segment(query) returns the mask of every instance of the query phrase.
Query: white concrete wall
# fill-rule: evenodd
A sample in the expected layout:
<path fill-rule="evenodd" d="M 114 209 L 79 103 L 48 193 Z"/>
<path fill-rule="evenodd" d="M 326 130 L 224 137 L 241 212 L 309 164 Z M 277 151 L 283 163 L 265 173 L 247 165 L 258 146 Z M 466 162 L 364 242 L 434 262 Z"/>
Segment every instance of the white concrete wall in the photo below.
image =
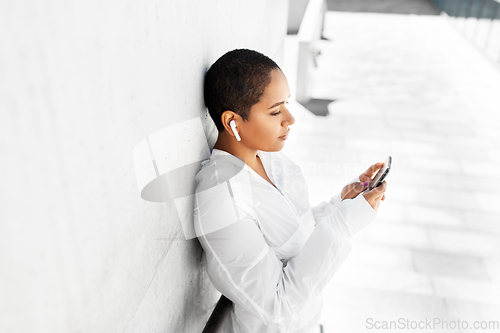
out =
<path fill-rule="evenodd" d="M 304 15 L 306 8 L 308 4 L 309 0 L 289 0 L 289 7 L 287 27 L 287 34 L 297 34 L 300 28 L 300 25 Z"/>
<path fill-rule="evenodd" d="M 213 141 L 202 98 L 202 82 L 205 69 L 227 50 L 243 47 L 259 50 L 280 62 L 286 30 L 287 0 L 147 1 L 118 0 L 60 1 L 29 1 L 4 1 L 0 3 L 0 269 L 0 332 L 107 332 L 200 332 L 218 297 L 201 265 L 200 258 L 201 251 L 197 241 L 184 238 L 177 210 L 172 202 L 153 202 L 142 199 L 133 158 L 134 148 L 151 134 L 198 117 Z M 190 147 L 186 143 L 194 133 L 185 133 L 175 142 L 169 142 L 165 147 Z M 179 157 L 163 152 L 167 159 L 182 160 L 182 149 Z"/>

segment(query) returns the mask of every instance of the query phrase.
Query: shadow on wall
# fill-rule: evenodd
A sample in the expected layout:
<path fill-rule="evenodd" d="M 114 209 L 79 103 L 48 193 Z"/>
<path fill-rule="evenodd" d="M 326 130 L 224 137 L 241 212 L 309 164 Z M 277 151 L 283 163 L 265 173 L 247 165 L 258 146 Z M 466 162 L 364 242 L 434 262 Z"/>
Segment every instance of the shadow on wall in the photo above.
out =
<path fill-rule="evenodd" d="M 319 99 L 313 98 L 311 99 L 310 99 L 306 102 L 301 102 L 300 104 L 304 106 L 304 107 L 315 115 L 318 116 L 328 116 L 329 113 L 328 106 L 330 103 L 335 102 L 335 100 L 327 99 Z"/>
<path fill-rule="evenodd" d="M 214 145 L 217 138 L 217 130 L 211 119 L 207 116 L 208 121 L 204 121 L 199 117 L 175 124 L 162 129 L 150 135 L 136 145 L 133 151 L 134 166 L 138 188 L 142 199 L 153 202 L 173 203 L 184 232 L 185 239 L 195 238 L 192 222 L 193 218 L 193 203 L 195 186 L 194 177 L 202 167 L 201 162 L 210 156 L 210 148 Z"/>
<path fill-rule="evenodd" d="M 452 17 L 472 18 L 483 19 L 487 19 L 492 20 L 499 19 L 499 11 L 500 3 L 495 0 L 479 0 L 475 1 L 461 0 L 457 0 L 452 2 L 448 1 L 440 0 L 430 0 L 436 7 L 445 12 Z"/>
<path fill-rule="evenodd" d="M 427 0 L 379 0 L 375 1 L 359 0 L 327 0 L 327 6 L 329 11 L 358 12 L 380 13 L 395 14 L 434 15 L 439 15 L 439 11 Z"/>

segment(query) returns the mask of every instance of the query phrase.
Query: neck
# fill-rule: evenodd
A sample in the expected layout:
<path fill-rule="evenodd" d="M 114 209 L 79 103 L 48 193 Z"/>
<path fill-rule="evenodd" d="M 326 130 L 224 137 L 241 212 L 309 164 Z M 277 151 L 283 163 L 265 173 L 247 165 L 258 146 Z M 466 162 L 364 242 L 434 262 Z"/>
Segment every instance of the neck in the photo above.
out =
<path fill-rule="evenodd" d="M 258 163 L 257 156 L 257 149 L 250 148 L 239 142 L 232 136 L 229 135 L 225 132 L 220 132 L 217 140 L 213 148 L 225 151 L 235 156 L 237 156 L 243 159 L 247 165 L 255 169 L 256 164 Z"/>

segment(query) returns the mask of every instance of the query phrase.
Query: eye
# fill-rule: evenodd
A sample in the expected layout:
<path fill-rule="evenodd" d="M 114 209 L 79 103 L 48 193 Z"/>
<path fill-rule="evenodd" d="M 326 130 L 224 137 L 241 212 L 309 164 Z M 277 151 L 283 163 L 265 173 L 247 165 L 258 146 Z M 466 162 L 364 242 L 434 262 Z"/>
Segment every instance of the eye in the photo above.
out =
<path fill-rule="evenodd" d="M 271 114 L 272 116 L 276 116 L 280 114 L 281 112 L 281 110 L 279 110 L 276 112 Z"/>

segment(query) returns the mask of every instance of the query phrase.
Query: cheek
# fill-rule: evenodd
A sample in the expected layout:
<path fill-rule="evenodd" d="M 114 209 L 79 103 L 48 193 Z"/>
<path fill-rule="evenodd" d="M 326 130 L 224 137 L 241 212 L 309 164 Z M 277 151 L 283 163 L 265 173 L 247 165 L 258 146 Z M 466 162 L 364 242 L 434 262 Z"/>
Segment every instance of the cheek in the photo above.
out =
<path fill-rule="evenodd" d="M 248 128 L 248 134 L 254 138 L 252 139 L 260 141 L 263 140 L 278 139 L 279 134 L 282 132 L 281 125 L 281 121 L 280 123 L 279 117 L 273 117 L 271 116 L 267 117 L 263 117 L 258 119 L 254 118 L 255 122 L 252 122 L 251 127 Z"/>
<path fill-rule="evenodd" d="M 266 138 L 272 137 L 272 138 L 276 137 L 276 139 L 279 132 L 280 132 L 280 128 L 279 123 L 276 119 L 271 119 L 265 122 L 264 122 L 260 128 L 260 131 L 263 137 L 268 137 Z"/>

